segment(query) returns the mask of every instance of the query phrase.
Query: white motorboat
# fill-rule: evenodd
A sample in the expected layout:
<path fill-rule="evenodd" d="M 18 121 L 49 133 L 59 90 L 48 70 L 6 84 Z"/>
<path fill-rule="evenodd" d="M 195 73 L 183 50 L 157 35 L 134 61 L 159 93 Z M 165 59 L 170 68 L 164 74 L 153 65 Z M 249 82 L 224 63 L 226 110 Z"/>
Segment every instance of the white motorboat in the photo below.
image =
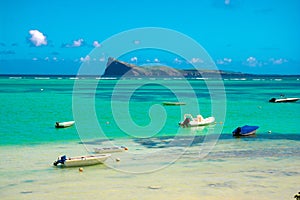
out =
<path fill-rule="evenodd" d="M 197 118 L 192 118 L 194 117 L 190 114 L 185 114 L 184 116 L 184 120 L 181 122 L 179 122 L 179 125 L 183 127 L 189 127 L 200 126 L 204 126 L 209 125 L 215 122 L 215 118 L 213 117 L 204 118 L 200 115 L 197 115 Z"/>
<path fill-rule="evenodd" d="M 293 102 L 295 102 L 299 100 L 300 98 L 282 98 L 278 99 L 274 98 L 271 98 L 269 101 L 269 102 L 276 103 Z"/>
<path fill-rule="evenodd" d="M 108 147 L 94 148 L 95 153 L 109 153 L 122 152 L 126 150 L 128 150 L 128 148 L 124 146 L 115 146 L 111 147 Z"/>
<path fill-rule="evenodd" d="M 53 163 L 54 166 L 71 167 L 89 166 L 90 165 L 102 164 L 105 160 L 111 156 L 111 154 L 101 154 L 97 155 L 91 155 L 85 156 L 71 157 L 67 158 L 66 154 L 62 156 L 57 159 L 58 160 Z"/>
<path fill-rule="evenodd" d="M 69 121 L 65 122 L 56 122 L 55 125 L 56 128 L 64 128 L 72 126 L 75 122 L 76 121 Z"/>

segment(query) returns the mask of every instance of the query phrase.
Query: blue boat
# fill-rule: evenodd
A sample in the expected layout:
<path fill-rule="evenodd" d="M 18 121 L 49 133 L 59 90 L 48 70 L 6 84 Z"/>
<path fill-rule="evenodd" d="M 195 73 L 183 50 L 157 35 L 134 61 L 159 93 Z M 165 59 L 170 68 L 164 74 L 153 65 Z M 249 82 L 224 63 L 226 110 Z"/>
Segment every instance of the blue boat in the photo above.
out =
<path fill-rule="evenodd" d="M 260 127 L 258 126 L 252 126 L 244 125 L 246 126 L 238 127 L 232 132 L 233 134 L 233 136 L 248 136 L 253 135 L 257 132 L 255 131 Z"/>

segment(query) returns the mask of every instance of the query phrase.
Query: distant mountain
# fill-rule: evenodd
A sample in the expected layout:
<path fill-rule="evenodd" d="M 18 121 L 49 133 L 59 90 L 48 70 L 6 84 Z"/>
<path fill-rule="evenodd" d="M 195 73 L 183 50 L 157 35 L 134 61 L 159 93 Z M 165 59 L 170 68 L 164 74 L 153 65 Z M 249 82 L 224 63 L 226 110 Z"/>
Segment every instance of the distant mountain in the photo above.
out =
<path fill-rule="evenodd" d="M 226 75 L 233 75 L 238 76 L 245 75 L 245 74 L 233 72 L 220 71 L 216 70 L 195 70 L 197 69 L 183 70 L 175 69 L 170 67 L 164 66 L 143 66 L 143 67 L 127 63 L 110 57 L 108 60 L 107 64 L 106 69 L 103 75 L 105 77 L 119 77 L 123 76 L 134 77 L 144 76 L 151 77 L 170 77 L 168 76 L 175 77 L 183 76 L 186 77 L 193 77 L 212 76 L 217 74 Z"/>

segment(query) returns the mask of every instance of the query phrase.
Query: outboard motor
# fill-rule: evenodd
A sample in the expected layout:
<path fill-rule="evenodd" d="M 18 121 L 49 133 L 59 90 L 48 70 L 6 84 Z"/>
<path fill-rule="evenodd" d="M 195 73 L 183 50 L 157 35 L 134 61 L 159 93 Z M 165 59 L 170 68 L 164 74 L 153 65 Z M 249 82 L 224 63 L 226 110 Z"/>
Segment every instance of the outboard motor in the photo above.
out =
<path fill-rule="evenodd" d="M 66 155 L 64 155 L 59 158 L 57 158 L 59 159 L 52 164 L 55 166 L 57 166 L 59 163 L 64 164 L 65 161 L 67 160 Z"/>
<path fill-rule="evenodd" d="M 237 127 L 232 133 L 233 133 L 233 136 L 239 136 L 241 132 L 241 127 Z"/>
<path fill-rule="evenodd" d="M 268 101 L 271 102 L 275 102 L 276 100 L 276 98 L 272 98 Z"/>
<path fill-rule="evenodd" d="M 191 119 L 187 118 L 181 123 L 180 122 L 180 126 L 184 127 L 188 127 L 189 125 L 190 120 Z"/>

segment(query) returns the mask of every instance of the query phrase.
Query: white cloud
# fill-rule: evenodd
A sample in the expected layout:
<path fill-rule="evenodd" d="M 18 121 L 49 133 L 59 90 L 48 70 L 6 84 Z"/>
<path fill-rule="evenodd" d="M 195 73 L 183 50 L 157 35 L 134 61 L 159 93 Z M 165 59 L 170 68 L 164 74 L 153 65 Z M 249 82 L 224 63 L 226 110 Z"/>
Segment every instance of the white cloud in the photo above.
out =
<path fill-rule="evenodd" d="M 94 41 L 93 44 L 94 47 L 100 47 L 101 45 L 98 41 Z"/>
<path fill-rule="evenodd" d="M 31 38 L 29 39 L 35 47 L 36 46 L 47 45 L 46 35 L 45 37 L 44 34 L 37 30 L 30 30 L 29 33 L 31 36 Z"/>
<path fill-rule="evenodd" d="M 86 62 L 90 61 L 90 56 L 88 54 L 87 56 L 83 58 L 82 56 L 80 59 L 81 62 Z"/>
<path fill-rule="evenodd" d="M 247 58 L 246 61 L 246 65 L 254 67 L 257 66 L 258 62 L 256 58 L 251 56 Z"/>
<path fill-rule="evenodd" d="M 222 58 L 224 59 L 219 59 L 217 60 L 217 64 L 221 65 L 225 64 L 229 64 L 233 61 L 232 60 L 231 58 Z"/>
<path fill-rule="evenodd" d="M 136 57 L 132 57 L 130 60 L 133 62 L 138 60 L 138 58 Z"/>
<path fill-rule="evenodd" d="M 249 63 L 253 63 L 257 62 L 256 58 L 251 56 L 249 57 L 248 57 L 246 61 Z"/>
<path fill-rule="evenodd" d="M 247 58 L 245 63 L 244 61 L 243 64 L 251 67 L 255 67 L 259 66 L 260 67 L 264 65 L 266 65 L 268 64 L 262 61 L 257 60 L 255 57 L 251 56 Z"/>
<path fill-rule="evenodd" d="M 158 58 L 156 58 L 155 57 L 154 62 L 158 62 L 156 63 L 160 62 Z"/>
<path fill-rule="evenodd" d="M 190 62 L 193 63 L 204 63 L 204 61 L 202 59 L 198 58 L 192 58 Z"/>
<path fill-rule="evenodd" d="M 230 4 L 230 0 L 225 0 L 224 3 L 225 5 L 229 5 Z"/>
<path fill-rule="evenodd" d="M 174 61 L 176 63 L 182 63 L 182 60 L 181 60 L 177 58 L 175 58 Z"/>
<path fill-rule="evenodd" d="M 79 47 L 80 47 L 84 45 L 84 40 L 81 38 L 77 40 L 75 40 L 71 43 L 73 44 L 63 44 L 62 47 L 70 48 Z"/>
<path fill-rule="evenodd" d="M 102 57 L 100 57 L 99 60 L 101 62 L 105 62 L 106 60 L 104 56 Z"/>
<path fill-rule="evenodd" d="M 82 46 L 82 45 L 84 41 L 83 39 L 80 39 L 73 41 L 73 47 L 78 47 Z"/>
<path fill-rule="evenodd" d="M 247 58 L 246 61 L 243 62 L 243 66 L 244 65 L 252 67 L 259 67 L 271 65 L 279 65 L 290 62 L 287 59 L 283 58 L 275 59 L 277 58 L 271 58 L 267 60 L 259 60 L 256 58 L 252 56 L 251 56 Z"/>
<path fill-rule="evenodd" d="M 280 65 L 289 61 L 286 59 L 280 58 L 278 59 L 272 58 L 268 60 L 272 63 L 270 64 L 276 65 Z"/>
<path fill-rule="evenodd" d="M 132 42 L 136 45 L 140 44 L 140 40 L 135 40 Z"/>

